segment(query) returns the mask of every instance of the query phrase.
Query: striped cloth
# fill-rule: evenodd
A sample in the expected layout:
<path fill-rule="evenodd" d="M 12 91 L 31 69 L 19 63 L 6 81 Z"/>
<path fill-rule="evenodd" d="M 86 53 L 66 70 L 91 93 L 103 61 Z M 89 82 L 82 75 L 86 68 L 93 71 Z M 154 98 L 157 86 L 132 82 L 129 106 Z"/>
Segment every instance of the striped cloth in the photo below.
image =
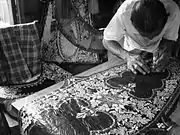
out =
<path fill-rule="evenodd" d="M 37 29 L 36 28 L 35 22 L 31 22 L 33 23 L 30 23 L 14 25 L 0 29 L 0 84 L 18 84 L 26 82 L 29 79 L 38 74 L 40 74 L 41 70 L 41 65 L 40 61 L 41 55 L 41 47 Z"/>

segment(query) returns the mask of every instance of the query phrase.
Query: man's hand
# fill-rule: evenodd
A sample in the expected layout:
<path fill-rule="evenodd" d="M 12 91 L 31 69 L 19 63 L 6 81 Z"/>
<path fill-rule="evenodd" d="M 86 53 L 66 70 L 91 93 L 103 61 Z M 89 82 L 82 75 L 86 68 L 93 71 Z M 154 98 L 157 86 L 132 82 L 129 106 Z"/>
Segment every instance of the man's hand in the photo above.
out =
<path fill-rule="evenodd" d="M 160 42 L 158 50 L 155 53 L 154 51 L 153 58 L 154 70 L 155 72 L 159 72 L 163 71 L 166 66 L 169 62 L 170 59 L 173 55 L 174 53 L 174 57 L 178 57 L 176 55 L 176 51 L 179 49 L 175 46 L 175 42 L 167 39 L 162 39 L 162 41 Z"/>
<path fill-rule="evenodd" d="M 180 135 L 180 126 L 175 126 L 177 127 L 174 127 L 169 131 L 167 135 Z"/>
<path fill-rule="evenodd" d="M 137 74 L 137 72 L 139 72 L 143 74 L 150 73 L 150 68 L 148 67 L 146 62 L 142 59 L 140 55 L 133 54 L 129 53 L 126 60 L 127 60 L 127 65 L 130 70 L 135 74 Z"/>
<path fill-rule="evenodd" d="M 159 72 L 163 71 L 164 67 L 165 68 L 169 61 L 172 55 L 172 46 L 174 46 L 170 43 L 173 43 L 167 40 L 163 40 L 160 44 L 159 48 L 155 53 L 154 51 L 153 58 L 153 63 L 154 67 L 153 71 L 155 72 Z"/>
<path fill-rule="evenodd" d="M 155 72 L 159 72 L 163 71 L 166 66 L 168 63 L 170 59 L 171 55 L 169 53 L 165 52 L 158 52 L 154 54 L 153 59 L 153 66 L 154 64 L 153 71 Z"/>

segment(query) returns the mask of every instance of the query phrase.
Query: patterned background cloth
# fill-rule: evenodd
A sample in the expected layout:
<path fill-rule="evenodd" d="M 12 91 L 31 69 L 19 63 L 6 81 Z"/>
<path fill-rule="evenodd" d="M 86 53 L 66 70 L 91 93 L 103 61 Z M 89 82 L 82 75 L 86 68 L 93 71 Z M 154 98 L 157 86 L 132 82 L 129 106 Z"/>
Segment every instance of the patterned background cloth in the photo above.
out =
<path fill-rule="evenodd" d="M 52 85 L 59 82 L 72 76 L 72 74 L 66 71 L 60 67 L 55 63 L 51 62 L 43 62 L 42 58 L 41 45 L 36 26 L 35 22 L 30 23 L 8 26 L 0 29 L 0 100 L 4 101 L 5 100 L 10 100 L 20 98 L 36 92 Z"/>
<path fill-rule="evenodd" d="M 45 62 L 41 62 L 42 64 L 42 68 L 41 75 L 35 80 L 27 83 L 16 85 L 0 86 L 0 103 L 6 100 L 8 101 L 24 97 L 39 91 L 44 89 L 55 84 L 64 80 L 71 77 L 72 75 L 72 74 L 66 71 L 60 67 L 55 63 L 51 62 L 52 63 Z"/>
<path fill-rule="evenodd" d="M 29 135 L 33 133 L 38 135 L 42 134 L 55 135 L 59 134 L 64 135 L 116 135 L 136 135 L 141 133 L 150 131 L 155 128 L 156 132 L 167 129 L 166 124 L 162 122 L 160 118 L 170 112 L 172 107 L 180 94 L 179 88 L 180 76 L 180 63 L 175 60 L 172 60 L 167 67 L 165 72 L 159 73 L 154 73 L 146 75 L 134 75 L 128 70 L 126 65 L 116 66 L 106 70 L 87 77 L 79 78 L 74 77 L 69 79 L 66 83 L 65 87 L 54 90 L 42 96 L 40 96 L 29 102 L 25 103 L 21 111 L 22 127 L 22 131 Z"/>
<path fill-rule="evenodd" d="M 48 11 L 44 28 L 44 32 L 42 38 L 43 58 L 44 60 L 49 61 L 55 61 L 59 63 L 63 62 L 74 63 L 100 63 L 101 61 L 98 54 L 94 52 L 87 51 L 86 52 L 85 47 L 82 49 L 78 47 L 69 40 L 68 40 L 66 36 L 62 34 L 58 27 L 58 23 L 55 17 L 55 12 L 56 6 L 54 1 L 49 3 Z M 83 35 L 87 35 L 89 32 L 86 30 L 82 29 L 82 25 L 80 22 L 76 21 L 74 23 L 67 25 L 66 25 L 68 30 L 73 32 L 72 35 L 73 36 L 77 36 L 76 39 L 77 41 L 77 37 L 79 37 Z M 66 22 L 67 20 L 63 18 L 61 22 L 65 21 Z M 82 11 L 84 12 L 85 11 L 84 6 L 83 7 Z M 82 4 L 83 6 L 85 2 L 87 5 L 87 3 L 85 0 L 84 3 Z M 84 46 L 85 46 L 89 45 L 84 43 Z"/>
<path fill-rule="evenodd" d="M 15 25 L 3 28 L 0 29 L 0 55 L 1 53 L 0 62 L 0 83 L 3 84 L 18 84 L 26 82 L 27 80 L 36 75 L 41 73 L 41 64 L 40 60 L 41 56 L 41 49 L 40 51 L 41 46 L 37 30 L 35 25 L 35 21 L 34 23 Z"/>

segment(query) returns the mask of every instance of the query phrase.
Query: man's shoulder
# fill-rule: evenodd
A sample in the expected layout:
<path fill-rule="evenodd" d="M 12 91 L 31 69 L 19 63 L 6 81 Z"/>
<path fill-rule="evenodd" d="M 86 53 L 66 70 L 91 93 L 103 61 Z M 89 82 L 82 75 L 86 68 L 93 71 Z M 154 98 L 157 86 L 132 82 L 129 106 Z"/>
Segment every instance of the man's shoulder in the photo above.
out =
<path fill-rule="evenodd" d="M 178 5 L 172 0 L 160 0 L 164 5 L 166 9 L 166 10 L 168 14 L 169 12 L 170 16 L 175 16 L 173 15 L 177 14 L 177 12 L 180 12 Z"/>

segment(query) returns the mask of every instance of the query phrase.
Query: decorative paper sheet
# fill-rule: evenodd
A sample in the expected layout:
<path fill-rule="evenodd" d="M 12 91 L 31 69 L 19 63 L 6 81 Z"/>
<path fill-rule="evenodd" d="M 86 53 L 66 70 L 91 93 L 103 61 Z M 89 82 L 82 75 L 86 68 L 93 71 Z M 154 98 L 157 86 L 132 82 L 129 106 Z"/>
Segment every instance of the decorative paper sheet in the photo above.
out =
<path fill-rule="evenodd" d="M 33 100 L 22 108 L 22 123 L 23 131 L 31 132 L 34 126 L 39 127 L 50 134 L 55 135 L 59 134 L 63 135 L 67 134 L 68 135 L 135 135 L 146 130 L 158 121 L 161 115 L 169 110 L 180 93 L 179 89 L 180 71 L 180 64 L 173 60 L 166 68 L 165 72 L 159 73 L 153 73 L 146 75 L 135 75 L 128 71 L 126 65 L 117 66 L 84 78 L 73 78 L 68 81 L 66 87 L 55 90 L 46 95 Z"/>

